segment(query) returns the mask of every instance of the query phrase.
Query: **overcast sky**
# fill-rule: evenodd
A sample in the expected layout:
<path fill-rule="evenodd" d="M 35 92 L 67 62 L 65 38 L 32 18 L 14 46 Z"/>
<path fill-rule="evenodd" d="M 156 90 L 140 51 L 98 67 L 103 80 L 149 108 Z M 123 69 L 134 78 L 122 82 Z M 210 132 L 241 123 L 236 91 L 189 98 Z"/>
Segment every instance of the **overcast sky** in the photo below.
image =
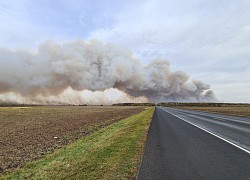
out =
<path fill-rule="evenodd" d="M 125 47 L 130 49 L 141 59 L 142 63 L 147 63 L 151 59 L 159 57 L 169 59 L 174 70 L 182 70 L 190 74 L 192 78 L 201 80 L 211 85 L 218 99 L 225 102 L 250 102 L 250 1 L 248 0 L 175 0 L 150 0 L 146 1 L 140 0 L 112 0 L 106 1 L 88 0 L 72 0 L 68 1 L 62 0 L 0 0 L 0 47 L 11 49 L 36 49 L 39 44 L 49 39 L 60 43 L 80 39 L 86 40 L 93 39 L 99 39 L 105 42 L 111 42 Z"/>

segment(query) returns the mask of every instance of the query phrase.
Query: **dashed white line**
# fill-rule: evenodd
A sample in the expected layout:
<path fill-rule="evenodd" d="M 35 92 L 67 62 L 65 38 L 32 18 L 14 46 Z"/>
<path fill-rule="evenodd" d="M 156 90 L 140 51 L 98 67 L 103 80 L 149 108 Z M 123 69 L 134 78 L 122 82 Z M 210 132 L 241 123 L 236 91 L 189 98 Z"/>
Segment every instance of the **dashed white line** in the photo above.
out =
<path fill-rule="evenodd" d="M 214 136 L 234 146 L 244 151 L 249 154 L 250 154 L 250 151 L 230 141 L 222 137 L 218 136 L 218 135 L 213 133 L 213 132 L 208 131 L 208 130 L 201 127 L 182 118 L 170 112 L 165 110 L 166 109 L 159 108 L 162 110 L 169 113 L 174 116 L 194 126 Z"/>
<path fill-rule="evenodd" d="M 210 112 L 209 117 L 211 117 L 219 119 L 224 119 L 225 121 L 229 120 L 231 121 L 238 122 L 246 124 L 250 124 L 249 122 L 246 122 L 238 119 L 241 118 L 239 119 L 246 118 L 248 117 L 237 117 L 237 119 L 232 119 L 229 117 L 226 118 L 224 117 L 218 117 L 218 114 L 211 113 Z M 194 114 L 208 116 L 208 114 L 206 113 L 204 113 L 196 111 L 191 112 Z M 173 110 L 178 112 L 179 111 L 183 113 L 186 111 L 184 109 L 184 111 L 179 109 L 177 110 L 175 109 Z M 227 116 L 224 114 L 220 114 L 220 116 L 222 115 L 223 116 Z M 191 110 L 186 110 L 189 111 Z"/>

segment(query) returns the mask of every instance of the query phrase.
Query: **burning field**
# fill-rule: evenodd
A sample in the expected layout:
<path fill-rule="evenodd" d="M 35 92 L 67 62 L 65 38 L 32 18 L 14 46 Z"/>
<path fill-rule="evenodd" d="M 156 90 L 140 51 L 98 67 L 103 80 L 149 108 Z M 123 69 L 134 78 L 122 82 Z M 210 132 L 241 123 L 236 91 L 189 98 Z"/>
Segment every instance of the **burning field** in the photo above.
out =
<path fill-rule="evenodd" d="M 1 172 L 22 166 L 26 162 L 36 159 L 50 152 L 74 141 L 79 138 L 107 125 L 143 111 L 146 107 L 127 107 L 105 106 L 39 106 L 35 107 L 0 107 L 0 114 L 0 170 Z"/>

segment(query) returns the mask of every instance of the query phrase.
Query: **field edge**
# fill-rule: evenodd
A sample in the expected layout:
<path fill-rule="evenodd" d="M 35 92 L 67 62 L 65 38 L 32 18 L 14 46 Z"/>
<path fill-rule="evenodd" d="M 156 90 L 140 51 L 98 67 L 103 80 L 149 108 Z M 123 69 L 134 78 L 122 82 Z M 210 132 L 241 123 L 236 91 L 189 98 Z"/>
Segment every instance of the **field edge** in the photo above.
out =
<path fill-rule="evenodd" d="M 131 179 L 135 178 L 143 152 L 144 144 L 146 140 L 146 137 L 153 114 L 154 108 L 151 107 L 140 113 L 124 119 L 110 125 L 89 135 L 84 137 L 69 145 L 55 151 L 38 160 L 28 163 L 22 168 L 9 172 L 4 173 L 0 179 L 21 179 L 30 178 L 34 179 L 41 178 L 45 179 L 58 178 L 70 178 L 99 179 L 97 178 L 106 179 Z"/>

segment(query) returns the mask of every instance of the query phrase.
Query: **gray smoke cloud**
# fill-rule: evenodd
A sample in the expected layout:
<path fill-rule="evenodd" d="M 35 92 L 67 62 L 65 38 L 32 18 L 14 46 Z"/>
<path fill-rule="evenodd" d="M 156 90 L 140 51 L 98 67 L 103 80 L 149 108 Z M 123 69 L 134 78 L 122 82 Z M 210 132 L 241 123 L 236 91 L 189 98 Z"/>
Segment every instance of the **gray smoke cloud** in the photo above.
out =
<path fill-rule="evenodd" d="M 209 85 L 199 81 L 190 79 L 186 73 L 181 71 L 171 72 L 169 61 L 162 59 L 154 59 L 148 65 L 143 65 L 130 50 L 108 43 L 106 44 L 96 40 L 92 40 L 87 42 L 79 40 L 69 43 L 59 44 L 49 41 L 41 44 L 36 52 L 31 52 L 27 50 L 19 50 L 13 51 L 5 49 L 0 49 L 0 94 L 12 93 L 16 94 L 29 102 L 35 102 L 44 98 L 46 103 L 51 103 L 46 97 L 54 96 L 53 102 L 62 102 L 67 95 L 63 96 L 64 91 L 69 88 L 74 92 L 86 90 L 93 91 L 104 91 L 111 88 L 120 90 L 128 97 L 126 101 L 131 100 L 134 98 L 144 97 L 151 102 L 175 101 L 192 102 L 212 102 L 216 101 L 215 96 Z M 74 97 L 79 104 L 79 97 L 77 95 L 69 99 L 74 103 Z M 94 103 L 97 102 L 94 96 Z M 103 97 L 98 96 L 99 100 Z"/>

